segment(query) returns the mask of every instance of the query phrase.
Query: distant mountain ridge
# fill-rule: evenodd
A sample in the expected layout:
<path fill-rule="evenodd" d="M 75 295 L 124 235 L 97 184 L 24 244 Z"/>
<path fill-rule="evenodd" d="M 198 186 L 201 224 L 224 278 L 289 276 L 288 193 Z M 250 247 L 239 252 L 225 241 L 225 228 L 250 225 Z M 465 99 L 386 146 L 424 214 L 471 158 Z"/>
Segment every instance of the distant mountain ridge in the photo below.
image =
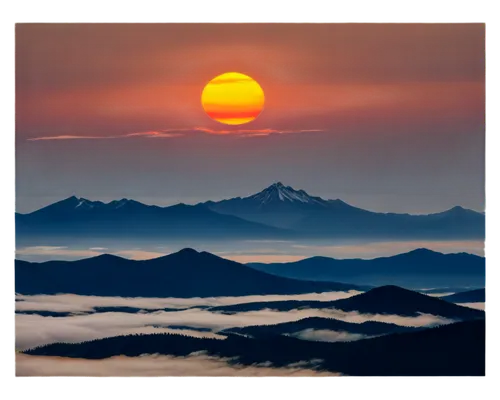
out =
<path fill-rule="evenodd" d="M 193 206 L 182 204 L 166 207 L 147 205 L 133 200 L 125 199 L 117 200 L 106 203 L 79 198 L 73 196 L 28 214 L 16 214 L 16 236 L 21 239 L 25 237 L 35 236 L 43 238 L 54 236 L 65 237 L 69 235 L 76 238 L 85 237 L 120 238 L 124 237 L 135 238 L 205 238 L 209 236 L 213 238 L 225 238 L 229 236 L 236 238 L 263 238 L 288 237 L 291 233 L 285 230 L 249 221 L 230 215 L 223 215 L 210 210 L 203 206 Z"/>
<path fill-rule="evenodd" d="M 112 236 L 138 238 L 159 237 L 233 239 L 260 238 L 289 239 L 342 238 L 381 238 L 390 239 L 413 238 L 484 238 L 484 214 L 457 206 L 443 212 L 426 215 L 417 215 L 373 212 L 352 206 L 340 200 L 325 200 L 278 182 L 253 195 L 214 202 L 209 201 L 195 205 L 179 204 L 167 207 L 152 206 L 128 199 L 116 200 L 106 203 L 73 196 L 28 214 L 16 214 L 16 235 L 18 239 L 31 236 L 46 237 L 54 236 L 67 237 L 108 237 Z"/>
<path fill-rule="evenodd" d="M 83 295 L 134 297 L 178 297 L 182 298 L 197 297 L 259 295 L 266 294 L 294 294 L 333 291 L 344 291 L 361 288 L 355 285 L 326 282 L 312 282 L 279 277 L 255 270 L 242 264 L 215 256 L 206 252 L 198 252 L 192 249 L 184 249 L 176 253 L 150 260 L 136 261 L 106 254 L 76 261 L 51 261 L 40 263 L 33 263 L 17 260 L 15 266 L 15 293 L 27 294 L 48 294 L 69 293 Z"/>
<path fill-rule="evenodd" d="M 340 281 L 363 285 L 383 285 L 390 284 L 414 288 L 463 286 L 484 287 L 485 281 L 485 258 L 476 255 L 465 253 L 445 254 L 426 249 L 418 249 L 394 256 L 371 259 L 337 259 L 325 257 L 313 257 L 294 262 L 265 264 L 261 263 L 248 263 L 253 268 L 273 274 L 290 278 L 323 281 Z"/>

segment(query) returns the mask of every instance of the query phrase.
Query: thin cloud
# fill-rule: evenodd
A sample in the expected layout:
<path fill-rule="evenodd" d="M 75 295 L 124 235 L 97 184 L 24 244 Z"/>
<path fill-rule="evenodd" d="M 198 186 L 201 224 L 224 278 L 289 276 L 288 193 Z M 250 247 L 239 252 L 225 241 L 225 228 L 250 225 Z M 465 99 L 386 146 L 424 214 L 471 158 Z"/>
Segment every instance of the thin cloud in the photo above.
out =
<path fill-rule="evenodd" d="M 106 139 L 117 138 L 113 136 L 95 136 L 73 135 L 60 135 L 58 136 L 52 136 L 38 137 L 26 139 L 29 141 L 53 140 L 74 140 L 93 139 Z"/>
<path fill-rule="evenodd" d="M 96 139 L 100 140 L 107 139 L 124 139 L 137 137 L 152 138 L 173 138 L 182 137 L 189 132 L 198 132 L 213 135 L 227 135 L 243 137 L 254 137 L 269 136 L 275 134 L 308 133 L 306 132 L 319 132 L 323 131 L 318 129 L 298 130 L 257 129 L 216 130 L 202 127 L 193 127 L 195 128 L 169 129 L 155 130 L 140 132 L 136 132 L 119 135 L 98 136 L 78 135 L 68 135 L 46 136 L 36 137 L 26 139 L 30 141 L 71 140 L 85 140 Z"/>
<path fill-rule="evenodd" d="M 258 129 L 248 130 L 250 129 L 215 130 L 207 128 L 199 127 L 195 127 L 194 130 L 200 132 L 202 132 L 214 135 L 237 135 L 245 137 L 254 136 L 268 136 L 274 134 L 284 134 L 297 133 L 318 132 L 323 131 L 318 129 L 298 130 L 280 130 L 267 128 L 265 129 Z"/>
<path fill-rule="evenodd" d="M 16 353 L 16 376 L 338 376 L 342 374 L 323 371 L 317 371 L 318 363 L 314 363 L 313 360 L 290 364 L 285 367 L 277 368 L 264 363 L 247 366 L 235 363 L 234 360 L 207 355 L 202 352 L 197 352 L 184 357 L 179 357 L 164 355 L 143 355 L 139 357 L 116 356 L 104 359 L 94 360 L 46 356 L 35 356 Z"/>

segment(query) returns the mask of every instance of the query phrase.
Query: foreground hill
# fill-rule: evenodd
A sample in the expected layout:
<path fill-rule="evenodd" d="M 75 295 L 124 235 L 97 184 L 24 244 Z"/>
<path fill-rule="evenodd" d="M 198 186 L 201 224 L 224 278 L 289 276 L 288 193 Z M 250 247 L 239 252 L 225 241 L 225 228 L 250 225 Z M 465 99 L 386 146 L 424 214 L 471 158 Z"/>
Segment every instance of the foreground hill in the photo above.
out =
<path fill-rule="evenodd" d="M 41 263 L 33 263 L 16 260 L 15 291 L 22 294 L 47 294 L 68 293 L 87 295 L 138 297 L 190 297 L 239 296 L 255 294 L 292 294 L 333 291 L 344 291 L 360 288 L 354 285 L 329 282 L 317 282 L 303 281 L 279 277 L 255 270 L 242 264 L 221 258 L 206 252 L 198 252 L 192 249 L 185 249 L 176 253 L 155 259 L 140 261 L 130 260 L 110 255 L 104 255 L 76 261 L 52 261 Z"/>
<path fill-rule="evenodd" d="M 383 257 L 369 260 L 359 259 L 336 259 L 324 257 L 314 257 L 295 262 L 270 264 L 254 263 L 247 264 L 256 269 L 280 276 L 298 279 L 325 281 L 338 281 L 369 285 L 382 285 L 391 284 L 413 288 L 457 286 L 484 286 L 485 280 L 485 258 L 468 253 L 445 254 L 425 249 L 418 249 L 410 252 L 388 257 Z"/>
<path fill-rule="evenodd" d="M 485 320 L 477 320 L 457 323 L 410 333 L 393 334 L 376 338 L 340 343 L 310 342 L 284 336 L 271 336 L 259 339 L 252 339 L 235 335 L 223 340 L 194 338 L 186 336 L 162 334 L 124 336 L 113 337 L 77 344 L 57 343 L 26 351 L 26 354 L 95 359 L 100 359 L 120 355 L 135 357 L 144 354 L 165 354 L 179 356 L 184 356 L 197 351 L 204 351 L 209 354 L 233 359 L 230 363 L 247 365 L 268 362 L 277 367 L 285 367 L 293 363 L 320 360 L 316 365 L 318 369 L 358 376 L 483 376 L 485 372 Z"/>
<path fill-rule="evenodd" d="M 415 331 L 419 328 L 407 327 L 393 324 L 371 321 L 360 323 L 351 323 L 332 318 L 310 317 L 294 321 L 271 325 L 259 325 L 253 326 L 237 327 L 226 329 L 220 332 L 221 334 L 228 333 L 233 333 L 251 336 L 254 338 L 276 335 L 288 335 L 307 330 L 324 330 L 370 336 L 374 336 Z"/>
<path fill-rule="evenodd" d="M 483 311 L 460 306 L 440 299 L 395 286 L 384 286 L 369 290 L 368 292 L 353 296 L 349 298 L 332 301 L 293 301 L 257 302 L 222 306 L 212 307 L 210 311 L 230 313 L 270 309 L 284 311 L 307 308 L 322 309 L 336 309 L 349 312 L 354 311 L 367 314 L 388 314 L 415 317 L 421 314 L 429 314 L 446 318 L 464 320 L 484 317 Z"/>

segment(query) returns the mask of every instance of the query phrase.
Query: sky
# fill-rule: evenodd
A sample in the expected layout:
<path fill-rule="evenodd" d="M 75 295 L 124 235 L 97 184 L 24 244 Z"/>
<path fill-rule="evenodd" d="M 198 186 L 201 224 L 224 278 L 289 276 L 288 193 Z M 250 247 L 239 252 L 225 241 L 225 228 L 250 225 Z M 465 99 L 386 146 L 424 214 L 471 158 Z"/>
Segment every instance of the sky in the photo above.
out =
<path fill-rule="evenodd" d="M 200 202 L 253 194 L 278 181 L 324 198 L 341 199 L 353 205 L 374 211 L 422 213 L 442 211 L 456 205 L 484 211 L 485 26 L 481 24 L 16 24 L 16 210 L 26 213 L 72 195 L 103 201 L 126 198 L 159 205 Z M 201 93 L 210 79 L 227 72 L 237 72 L 253 77 L 265 93 L 264 108 L 255 121 L 232 127 L 210 119 L 201 105 Z"/>

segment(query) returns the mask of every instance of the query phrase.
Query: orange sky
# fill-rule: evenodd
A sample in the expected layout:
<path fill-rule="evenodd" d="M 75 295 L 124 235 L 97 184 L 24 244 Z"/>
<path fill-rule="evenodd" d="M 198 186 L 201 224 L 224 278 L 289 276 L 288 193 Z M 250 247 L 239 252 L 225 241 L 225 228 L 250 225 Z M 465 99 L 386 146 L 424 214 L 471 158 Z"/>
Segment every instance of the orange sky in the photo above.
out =
<path fill-rule="evenodd" d="M 384 211 L 432 212 L 458 205 L 481 210 L 484 206 L 485 28 L 483 24 L 16 24 L 16 139 L 18 207 L 24 211 L 73 194 L 99 199 L 130 197 L 151 203 L 170 204 L 179 201 L 191 202 L 250 194 L 278 180 L 327 198 L 339 198 L 365 208 Z M 223 125 L 209 117 L 224 117 L 223 111 L 215 107 L 206 114 L 201 103 L 202 90 L 211 79 L 230 70 L 246 74 L 257 81 L 265 93 L 264 111 L 254 121 L 238 126 Z M 259 107 L 249 107 L 238 117 L 254 117 Z M 94 138 L 120 139 L 111 141 Z"/>
<path fill-rule="evenodd" d="M 482 121 L 484 109 L 484 48 L 477 45 L 484 40 L 484 28 L 481 24 L 447 25 L 417 24 L 340 24 L 230 25 L 162 25 L 124 24 L 103 25 L 32 24 L 17 26 L 17 114 L 18 134 L 27 137 L 49 132 L 90 134 L 104 134 L 103 130 L 121 131 L 132 125 L 135 129 L 185 128 L 195 125 L 217 126 L 201 111 L 200 96 L 205 84 L 221 72 L 236 71 L 250 75 L 265 89 L 267 113 L 253 123 L 256 128 L 284 128 L 290 125 L 303 128 L 329 128 L 332 119 L 348 124 L 351 117 L 371 120 L 373 112 L 386 116 L 407 116 L 414 119 L 433 118 L 438 111 L 461 118 L 465 112 L 478 122 Z M 293 121 L 286 119 L 292 113 Z"/>

